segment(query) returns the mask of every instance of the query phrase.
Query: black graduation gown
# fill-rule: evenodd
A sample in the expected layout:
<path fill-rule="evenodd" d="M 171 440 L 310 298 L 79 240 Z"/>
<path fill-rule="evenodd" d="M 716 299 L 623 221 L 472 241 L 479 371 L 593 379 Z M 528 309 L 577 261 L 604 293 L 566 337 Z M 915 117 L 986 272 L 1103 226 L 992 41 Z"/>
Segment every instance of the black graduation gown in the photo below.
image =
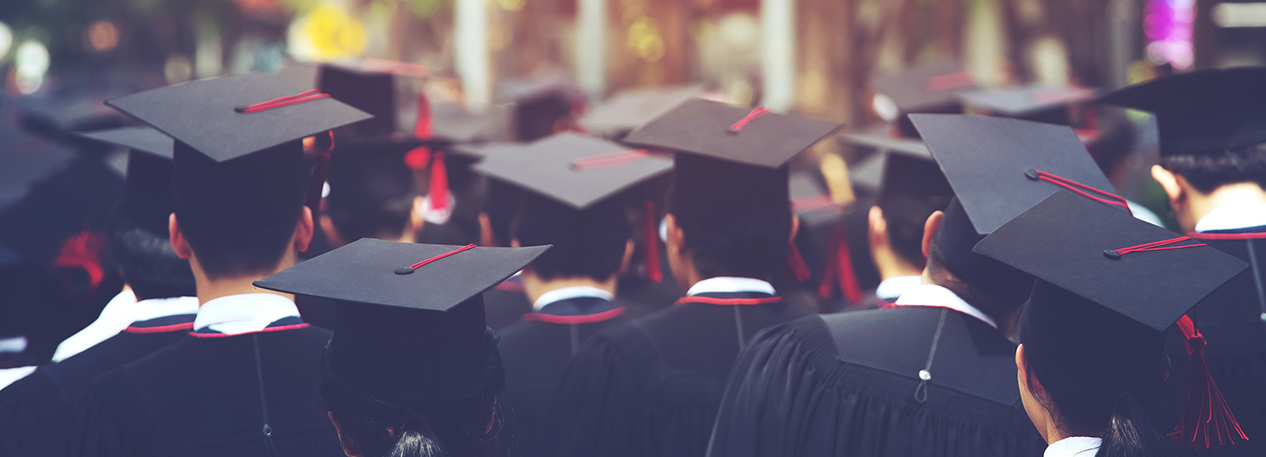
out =
<path fill-rule="evenodd" d="M 572 360 L 538 428 L 535 456 L 649 456 L 702 456 L 733 363 L 742 346 L 761 329 L 812 314 L 774 297 L 759 293 L 744 292 L 688 296 L 674 306 L 610 328 L 589 339 Z"/>
<path fill-rule="evenodd" d="M 62 362 L 41 367 L 28 376 L 0 391 L 0 456 L 11 457 L 51 455 L 55 454 L 67 428 L 73 403 L 87 387 L 92 379 L 108 371 L 147 355 L 180 339 L 188 337 L 188 331 L 193 328 L 194 314 L 168 316 L 134 323 L 122 332 Z"/>
<path fill-rule="evenodd" d="M 1015 346 L 986 323 L 943 307 L 894 307 L 877 310 L 809 317 L 762 332 L 739 357 L 717 419 L 708 456 L 946 456 L 997 457 L 1041 456 L 1046 445 L 1025 414 L 1016 381 Z M 945 324 L 930 368 L 931 380 L 921 389 L 919 373 L 927 365 L 933 337 L 944 312 Z"/>
<path fill-rule="evenodd" d="M 1260 456 L 1266 455 L 1266 225 L 1244 229 L 1191 234 L 1197 239 L 1249 263 L 1250 268 L 1207 297 L 1196 306 L 1195 317 L 1198 329 L 1206 339 L 1205 355 L 1210 371 L 1249 441 L 1228 450 L 1217 451 L 1219 455 Z"/>
<path fill-rule="evenodd" d="M 582 342 L 603 329 L 628 321 L 627 309 L 618 303 L 595 297 L 579 297 L 548 304 L 538 312 L 525 314 L 522 321 L 507 326 L 499 332 L 499 347 L 506 376 L 506 384 L 499 401 L 510 414 L 510 455 L 520 455 L 526 453 L 535 424 L 541 415 L 573 354 L 579 350 Z"/>
<path fill-rule="evenodd" d="M 320 354 L 332 335 L 329 331 L 295 322 L 298 318 L 284 318 L 262 332 L 217 337 L 197 334 L 97 378 L 73 408 L 67 454 L 73 456 L 343 456 L 343 451 L 318 394 Z M 264 439 L 265 422 L 271 429 L 271 440 Z"/>
<path fill-rule="evenodd" d="M 532 311 L 533 305 L 526 295 L 520 276 L 513 276 L 492 289 L 484 292 L 483 296 L 485 308 L 486 325 L 495 331 L 517 322 L 526 314 Z"/>

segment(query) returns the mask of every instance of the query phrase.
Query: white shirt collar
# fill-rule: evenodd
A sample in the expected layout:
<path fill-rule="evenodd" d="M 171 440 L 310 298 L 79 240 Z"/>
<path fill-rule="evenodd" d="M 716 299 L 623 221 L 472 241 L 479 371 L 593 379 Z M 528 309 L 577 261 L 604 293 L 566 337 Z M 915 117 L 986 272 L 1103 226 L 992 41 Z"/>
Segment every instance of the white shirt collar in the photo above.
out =
<path fill-rule="evenodd" d="M 280 295 L 268 293 L 252 293 L 226 296 L 207 301 L 199 308 L 194 323 L 195 331 L 207 328 L 226 334 L 238 334 L 263 330 L 270 324 L 282 318 L 299 316 L 297 306 L 289 299 Z"/>
<path fill-rule="evenodd" d="M 875 294 L 876 297 L 884 300 L 891 301 L 899 297 L 907 290 L 920 284 L 922 279 L 921 275 L 911 275 L 907 276 L 901 276 L 889 278 L 882 281 L 876 289 Z"/>
<path fill-rule="evenodd" d="M 198 313 L 199 303 L 197 297 L 171 297 L 173 298 L 150 299 L 137 302 L 132 309 L 132 322 L 137 322 L 172 316 Z"/>
<path fill-rule="evenodd" d="M 1266 226 L 1266 202 L 1235 202 L 1230 204 L 1219 207 L 1208 213 L 1198 221 L 1195 227 L 1195 232 L 1204 232 L 1241 229 L 1249 227 Z"/>
<path fill-rule="evenodd" d="M 1094 437 L 1075 436 L 1062 439 L 1049 445 L 1045 451 L 1042 457 L 1093 457 L 1102 445 L 1102 438 Z"/>
<path fill-rule="evenodd" d="M 547 305 L 564 300 L 582 297 L 592 297 L 599 298 L 610 301 L 614 298 L 610 292 L 591 286 L 573 286 L 552 290 L 544 293 L 534 302 L 533 307 L 535 311 L 539 311 Z"/>
<path fill-rule="evenodd" d="M 895 303 L 900 306 L 916 306 L 945 307 L 972 316 L 996 329 L 998 325 L 994 320 L 973 306 L 963 300 L 950 290 L 941 286 L 930 284 L 920 284 L 905 291 Z"/>
<path fill-rule="evenodd" d="M 118 334 L 135 320 L 133 310 L 137 303 L 134 293 L 128 288 L 120 292 L 107 303 L 97 319 L 81 330 L 60 343 L 56 349 L 52 360 L 56 363 L 78 354 Z"/>
<path fill-rule="evenodd" d="M 707 293 L 719 293 L 752 292 L 763 293 L 771 295 L 777 295 L 774 287 L 768 282 L 759 279 L 740 277 L 715 277 L 702 280 L 693 285 L 687 292 L 687 295 L 692 296 Z"/>

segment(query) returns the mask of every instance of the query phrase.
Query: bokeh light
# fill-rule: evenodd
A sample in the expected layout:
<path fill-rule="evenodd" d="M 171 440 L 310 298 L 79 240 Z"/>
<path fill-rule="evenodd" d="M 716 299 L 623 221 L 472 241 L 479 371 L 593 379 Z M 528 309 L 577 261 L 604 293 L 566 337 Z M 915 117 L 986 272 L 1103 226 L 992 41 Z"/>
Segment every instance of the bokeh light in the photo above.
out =
<path fill-rule="evenodd" d="M 187 81 L 193 77 L 193 68 L 191 60 L 183 54 L 174 53 L 167 58 L 164 65 L 164 77 L 168 83 L 173 84 Z"/>
<path fill-rule="evenodd" d="M 0 59 L 7 54 L 12 44 L 13 38 L 13 34 L 11 28 L 3 22 L 0 22 Z"/>
<path fill-rule="evenodd" d="M 113 50 L 119 44 L 119 32 L 116 26 L 110 22 L 102 20 L 93 23 L 86 29 L 85 38 L 87 49 L 97 52 L 105 52 Z"/>
<path fill-rule="evenodd" d="M 289 49 L 292 55 L 305 60 L 325 61 L 360 56 L 364 51 L 368 43 L 368 35 L 363 24 L 342 7 L 334 4 L 324 4 L 315 8 L 308 14 L 294 21 L 289 31 Z"/>
<path fill-rule="evenodd" d="M 21 43 L 16 49 L 15 60 L 16 66 L 13 84 L 20 93 L 29 94 L 38 90 L 43 83 L 44 77 L 48 70 L 50 63 L 50 56 L 48 50 L 42 43 L 32 40 L 28 40 Z"/>

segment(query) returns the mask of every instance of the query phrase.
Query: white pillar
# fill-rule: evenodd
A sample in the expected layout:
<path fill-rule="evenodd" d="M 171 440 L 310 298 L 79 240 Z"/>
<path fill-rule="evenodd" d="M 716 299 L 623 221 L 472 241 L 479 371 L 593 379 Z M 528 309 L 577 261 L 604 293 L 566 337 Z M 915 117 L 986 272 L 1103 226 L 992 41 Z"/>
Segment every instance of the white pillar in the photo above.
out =
<path fill-rule="evenodd" d="M 762 105 L 773 110 L 788 110 L 795 102 L 795 78 L 796 72 L 795 47 L 796 35 L 794 5 L 794 0 L 761 0 L 760 15 L 762 34 L 762 53 L 763 72 Z"/>
<path fill-rule="evenodd" d="M 462 85 L 467 109 L 479 113 L 491 103 L 491 75 L 488 39 L 488 13 L 486 0 L 456 0 L 454 7 L 454 20 L 455 66 Z"/>
<path fill-rule="evenodd" d="M 581 89 L 596 100 L 605 94 L 605 60 L 607 16 L 607 0 L 577 0 L 578 4 L 576 31 L 576 63 L 577 81 Z"/>

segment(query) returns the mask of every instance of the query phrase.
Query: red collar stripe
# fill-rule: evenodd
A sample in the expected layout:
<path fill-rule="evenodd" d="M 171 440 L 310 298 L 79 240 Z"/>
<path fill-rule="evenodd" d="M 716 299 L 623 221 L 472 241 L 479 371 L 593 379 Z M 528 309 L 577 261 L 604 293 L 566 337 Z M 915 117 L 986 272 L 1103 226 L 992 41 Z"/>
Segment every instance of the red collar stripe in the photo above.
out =
<path fill-rule="evenodd" d="M 191 336 L 199 338 L 220 338 L 260 333 L 269 333 L 306 328 L 311 324 L 305 323 L 300 324 L 286 325 L 283 326 L 269 327 L 256 331 L 229 334 L 225 333 L 203 333 L 196 331 L 190 332 Z"/>
<path fill-rule="evenodd" d="M 175 324 L 170 325 L 147 327 L 142 327 L 130 326 L 124 329 L 124 332 L 136 334 L 143 334 L 162 333 L 192 329 L 194 325 L 191 321 L 187 323 Z"/>
<path fill-rule="evenodd" d="M 678 305 L 693 303 L 720 305 L 756 305 L 777 303 L 782 301 L 782 297 L 744 298 L 719 298 L 703 296 L 688 296 L 678 300 L 675 304 Z"/>
<path fill-rule="evenodd" d="M 554 324 L 567 324 L 571 325 L 595 323 L 609 320 L 625 314 L 626 310 L 624 306 L 599 313 L 584 315 L 563 316 L 540 313 L 527 313 L 521 318 L 526 321 L 536 321 Z"/>

